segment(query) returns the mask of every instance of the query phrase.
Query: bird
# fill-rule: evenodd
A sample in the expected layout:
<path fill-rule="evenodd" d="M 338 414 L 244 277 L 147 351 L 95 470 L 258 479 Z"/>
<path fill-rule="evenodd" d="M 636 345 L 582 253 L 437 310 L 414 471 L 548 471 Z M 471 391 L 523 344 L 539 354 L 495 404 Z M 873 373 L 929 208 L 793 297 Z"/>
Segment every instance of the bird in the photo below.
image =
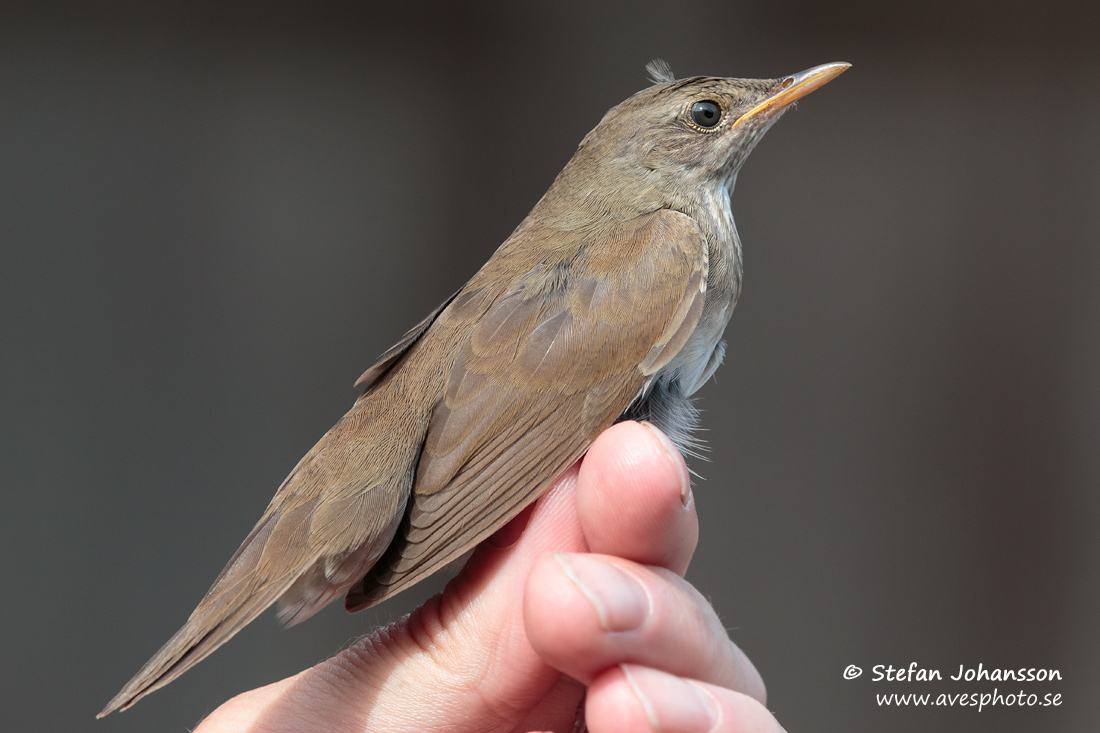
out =
<path fill-rule="evenodd" d="M 273 604 L 283 625 L 297 624 L 343 595 L 347 611 L 360 611 L 390 597 L 458 559 L 524 509 L 608 427 L 621 420 L 649 420 L 682 448 L 690 448 L 698 413 L 691 398 L 713 374 L 725 355 L 723 333 L 741 291 L 742 253 L 729 199 L 743 162 L 768 130 L 791 104 L 838 76 L 851 65 L 838 61 L 779 78 L 675 77 L 659 59 L 647 65 L 652 84 L 610 109 L 590 132 L 529 214 L 468 282 L 387 350 L 355 383 L 362 391 L 350 409 L 291 470 L 256 524 L 185 623 L 102 710 L 98 717 L 127 708 L 196 665 Z"/>

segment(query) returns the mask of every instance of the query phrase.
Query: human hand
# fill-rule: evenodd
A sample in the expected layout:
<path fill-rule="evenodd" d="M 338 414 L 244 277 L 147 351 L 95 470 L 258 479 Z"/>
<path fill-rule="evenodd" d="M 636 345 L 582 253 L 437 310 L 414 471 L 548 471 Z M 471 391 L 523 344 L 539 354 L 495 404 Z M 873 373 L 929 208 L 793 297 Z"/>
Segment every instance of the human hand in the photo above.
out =
<path fill-rule="evenodd" d="M 638 731 L 783 731 L 763 704 L 765 687 L 752 664 L 732 642 L 709 603 L 683 578 L 697 541 L 698 527 L 686 466 L 673 445 L 652 426 L 629 422 L 613 426 L 595 441 L 584 459 L 565 472 L 538 502 L 481 546 L 443 592 L 400 621 L 375 631 L 336 656 L 291 678 L 239 695 L 218 708 L 194 732 L 245 731 L 572 731 L 581 700 L 591 733 Z"/>

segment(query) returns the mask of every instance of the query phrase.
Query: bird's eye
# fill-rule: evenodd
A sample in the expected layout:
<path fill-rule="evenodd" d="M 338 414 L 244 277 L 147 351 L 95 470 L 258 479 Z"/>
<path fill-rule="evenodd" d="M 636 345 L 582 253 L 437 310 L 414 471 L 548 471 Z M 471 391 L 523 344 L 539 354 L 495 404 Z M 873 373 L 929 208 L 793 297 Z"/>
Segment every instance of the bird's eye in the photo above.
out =
<path fill-rule="evenodd" d="M 691 118 L 694 123 L 700 127 L 705 128 L 711 128 L 717 125 L 721 118 L 721 108 L 716 102 L 709 100 L 695 102 L 691 108 Z"/>

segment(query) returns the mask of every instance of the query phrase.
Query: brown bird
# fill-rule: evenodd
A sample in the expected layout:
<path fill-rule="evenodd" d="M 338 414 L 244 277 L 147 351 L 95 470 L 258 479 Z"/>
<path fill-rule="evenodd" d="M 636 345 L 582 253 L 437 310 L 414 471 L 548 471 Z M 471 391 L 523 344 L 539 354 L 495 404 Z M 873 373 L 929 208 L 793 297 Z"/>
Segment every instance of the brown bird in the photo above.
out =
<path fill-rule="evenodd" d="M 342 594 L 348 611 L 362 610 L 416 583 L 466 553 L 526 507 L 608 427 L 620 419 L 648 419 L 686 447 L 696 418 L 690 399 L 723 360 L 722 335 L 741 289 L 741 247 L 731 212 L 730 194 L 743 161 L 788 105 L 836 77 L 850 66 L 834 62 L 786 77 L 762 80 L 702 77 L 675 79 L 663 61 L 648 66 L 654 84 L 611 109 L 590 133 L 529 215 L 465 286 L 410 331 L 359 378 L 360 398 L 290 472 L 256 525 L 184 625 L 99 714 L 125 708 L 186 672 L 275 602 L 283 624 L 299 623 Z"/>

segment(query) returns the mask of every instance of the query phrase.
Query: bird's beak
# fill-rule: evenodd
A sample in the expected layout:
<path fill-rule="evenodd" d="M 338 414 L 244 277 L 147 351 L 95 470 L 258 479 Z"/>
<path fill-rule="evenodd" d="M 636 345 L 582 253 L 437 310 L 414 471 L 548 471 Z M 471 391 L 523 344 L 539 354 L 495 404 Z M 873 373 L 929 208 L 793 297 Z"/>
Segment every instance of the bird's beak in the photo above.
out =
<path fill-rule="evenodd" d="M 746 112 L 734 122 L 732 127 L 736 127 L 750 119 L 770 111 L 781 109 L 819 88 L 850 68 L 851 64 L 843 62 L 834 62 L 809 69 L 784 78 L 780 81 L 780 91 L 766 98 Z"/>

